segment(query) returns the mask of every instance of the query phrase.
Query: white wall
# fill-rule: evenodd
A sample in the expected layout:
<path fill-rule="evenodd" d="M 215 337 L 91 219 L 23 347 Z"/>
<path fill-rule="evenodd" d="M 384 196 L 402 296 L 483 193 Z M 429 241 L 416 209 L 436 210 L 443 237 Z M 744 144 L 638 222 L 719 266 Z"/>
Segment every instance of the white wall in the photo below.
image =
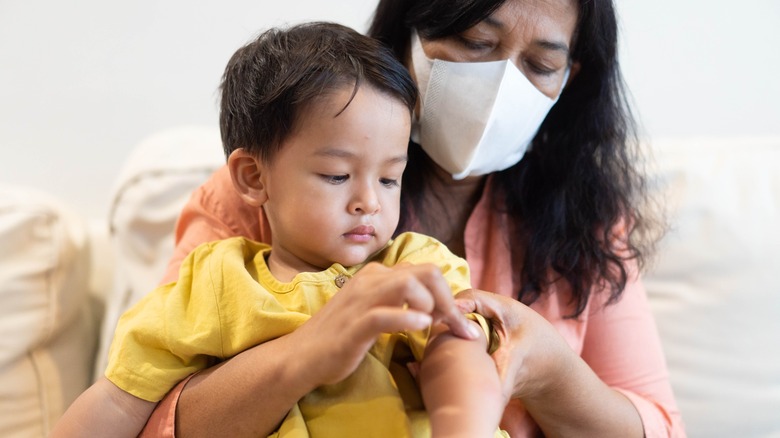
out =
<path fill-rule="evenodd" d="M 714 0 L 618 0 L 624 40 L 621 48 L 622 64 L 643 124 L 651 137 L 702 135 L 732 136 L 737 135 L 780 135 L 780 23 L 780 3 L 776 0 L 748 0 L 736 1 Z"/>
<path fill-rule="evenodd" d="M 233 51 L 264 27 L 309 19 L 334 20 L 364 31 L 377 0 L 191 1 L 184 0 L 116 2 L 93 0 L 0 0 L 0 182 L 21 183 L 48 191 L 91 217 L 105 216 L 113 179 L 133 146 L 154 131 L 181 124 L 216 124 L 217 112 L 215 91 L 224 65 Z M 747 0 L 740 2 L 701 0 L 618 0 L 624 30 L 623 63 L 639 114 L 649 136 L 780 134 L 780 84 L 775 78 L 780 68 L 780 4 L 775 0 Z"/>
<path fill-rule="evenodd" d="M 225 65 L 234 51 L 261 30 L 270 26 L 315 19 L 337 21 L 365 32 L 376 0 L 341 0 L 337 3 L 317 0 L 222 0 L 218 1 L 164 0 L 105 1 L 101 0 L 0 0 L 0 182 L 20 183 L 48 191 L 91 216 L 104 216 L 107 212 L 112 183 L 122 164 L 134 145 L 153 132 L 178 124 L 217 124 L 216 88 Z"/>

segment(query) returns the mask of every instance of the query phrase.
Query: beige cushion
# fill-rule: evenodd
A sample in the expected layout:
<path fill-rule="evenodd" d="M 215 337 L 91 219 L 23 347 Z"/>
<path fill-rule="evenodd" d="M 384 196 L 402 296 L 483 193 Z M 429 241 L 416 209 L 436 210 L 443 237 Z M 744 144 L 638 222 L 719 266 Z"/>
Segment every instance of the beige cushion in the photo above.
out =
<path fill-rule="evenodd" d="M 645 280 L 662 339 L 676 396 L 690 437 L 780 437 L 780 282 L 777 275 L 780 271 L 780 138 L 737 138 L 727 139 L 696 138 L 656 141 L 654 147 L 658 168 L 655 181 L 666 190 L 672 228 L 662 243 L 659 259 Z"/>
<path fill-rule="evenodd" d="M 84 225 L 65 208 L 47 195 L 30 189 L 0 184 L 0 413 L 0 437 L 22 437 L 45 436 L 73 399 L 90 384 L 97 332 L 91 313 L 88 270 L 89 256 Z"/>
<path fill-rule="evenodd" d="M 225 162 L 218 129 L 214 127 L 183 126 L 156 133 L 143 141 L 135 148 L 125 164 L 116 182 L 112 197 L 112 205 L 109 215 L 112 242 L 115 253 L 116 270 L 113 290 L 108 298 L 96 368 L 96 373 L 101 374 L 105 368 L 108 350 L 118 318 L 125 310 L 158 285 L 173 251 L 174 244 L 173 237 L 175 223 L 182 208 L 194 190 Z"/>

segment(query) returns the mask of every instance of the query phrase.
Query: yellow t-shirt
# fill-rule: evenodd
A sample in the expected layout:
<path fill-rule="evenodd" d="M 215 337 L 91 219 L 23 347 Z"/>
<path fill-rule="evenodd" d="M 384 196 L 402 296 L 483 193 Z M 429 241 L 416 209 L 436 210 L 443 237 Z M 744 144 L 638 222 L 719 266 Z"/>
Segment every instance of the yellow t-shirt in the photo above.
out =
<path fill-rule="evenodd" d="M 178 281 L 158 288 L 125 313 L 119 321 L 109 355 L 106 377 L 126 392 L 148 401 L 158 401 L 178 382 L 192 373 L 209 367 L 254 346 L 292 332 L 319 310 L 363 265 L 346 268 L 336 263 L 324 271 L 299 273 L 290 283 L 279 282 L 271 274 L 265 262 L 270 246 L 239 237 L 204 244 L 195 249 L 183 262 Z M 394 437 L 417 436 L 417 429 L 428 427 L 419 392 L 405 366 L 406 362 L 421 359 L 428 333 L 382 334 L 353 374 L 338 384 L 320 387 L 300 400 L 285 419 L 277 433 L 283 436 L 381 436 Z M 401 262 L 437 264 L 454 294 L 471 287 L 467 263 L 434 239 L 417 233 L 402 233 L 369 260 L 391 266 Z M 487 330 L 487 323 L 479 317 L 480 324 Z"/>

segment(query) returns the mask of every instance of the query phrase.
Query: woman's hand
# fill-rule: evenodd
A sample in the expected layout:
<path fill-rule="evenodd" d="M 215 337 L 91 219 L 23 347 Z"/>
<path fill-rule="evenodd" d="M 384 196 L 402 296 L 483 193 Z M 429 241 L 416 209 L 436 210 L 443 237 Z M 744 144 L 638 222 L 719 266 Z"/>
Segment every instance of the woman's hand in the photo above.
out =
<path fill-rule="evenodd" d="M 504 395 L 509 403 L 509 409 L 514 409 L 512 399 L 520 400 L 523 408 L 532 416 L 546 437 L 580 436 L 585 437 L 641 437 L 643 433 L 642 422 L 633 404 L 624 396 L 606 385 L 565 341 L 551 324 L 535 311 L 514 299 L 483 291 L 471 290 L 457 295 L 456 301 L 463 312 L 477 312 L 490 320 L 499 339 L 499 345 L 493 356 L 502 384 Z"/>
<path fill-rule="evenodd" d="M 456 302 L 459 308 L 465 313 L 475 312 L 491 320 L 500 345 L 492 355 L 497 367 L 502 383 L 504 394 L 507 399 L 516 399 L 527 400 L 544 393 L 565 380 L 566 369 L 572 361 L 578 361 L 578 357 L 550 323 L 532 309 L 512 298 L 478 290 L 468 290 L 457 295 Z"/>
<path fill-rule="evenodd" d="M 441 322 L 449 326 L 451 331 L 458 336 L 473 339 L 480 335 L 463 315 L 455 304 L 449 286 L 436 266 L 427 264 L 417 265 L 402 264 L 392 267 L 387 267 L 378 263 L 370 263 L 359 271 L 329 302 L 306 323 L 288 336 L 295 338 L 295 345 L 306 345 L 298 350 L 308 356 L 301 362 L 310 364 L 308 372 L 315 386 L 339 382 L 352 373 L 381 333 L 422 329 L 435 322 Z"/>

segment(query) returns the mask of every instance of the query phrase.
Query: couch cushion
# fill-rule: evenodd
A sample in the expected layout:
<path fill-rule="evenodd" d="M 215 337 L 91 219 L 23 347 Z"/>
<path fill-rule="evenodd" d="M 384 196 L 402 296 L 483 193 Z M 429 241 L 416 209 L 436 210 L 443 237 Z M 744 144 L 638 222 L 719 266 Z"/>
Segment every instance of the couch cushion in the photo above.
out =
<path fill-rule="evenodd" d="M 95 372 L 102 375 L 106 365 L 108 348 L 111 342 L 116 323 L 123 312 L 159 284 L 174 248 L 174 227 L 180 212 L 192 192 L 225 162 L 218 128 L 202 126 L 182 126 L 159 132 L 142 141 L 133 151 L 123 167 L 113 189 L 111 209 L 109 215 L 110 230 L 116 264 L 115 280 L 113 288 L 107 302 Z"/>
<path fill-rule="evenodd" d="M 0 436 L 7 437 L 45 436 L 64 410 L 90 383 L 97 333 L 91 309 L 87 267 L 89 259 L 84 226 L 71 212 L 47 195 L 28 188 L 0 185 L 0 313 Z"/>
<path fill-rule="evenodd" d="M 780 267 L 780 138 L 737 138 L 727 139 L 694 138 L 656 141 L 653 148 L 658 167 L 654 174 L 659 190 L 665 190 L 672 228 L 662 242 L 658 259 L 644 280 L 656 316 L 670 370 L 671 381 L 690 437 L 780 437 L 780 283 L 777 278 Z"/>

